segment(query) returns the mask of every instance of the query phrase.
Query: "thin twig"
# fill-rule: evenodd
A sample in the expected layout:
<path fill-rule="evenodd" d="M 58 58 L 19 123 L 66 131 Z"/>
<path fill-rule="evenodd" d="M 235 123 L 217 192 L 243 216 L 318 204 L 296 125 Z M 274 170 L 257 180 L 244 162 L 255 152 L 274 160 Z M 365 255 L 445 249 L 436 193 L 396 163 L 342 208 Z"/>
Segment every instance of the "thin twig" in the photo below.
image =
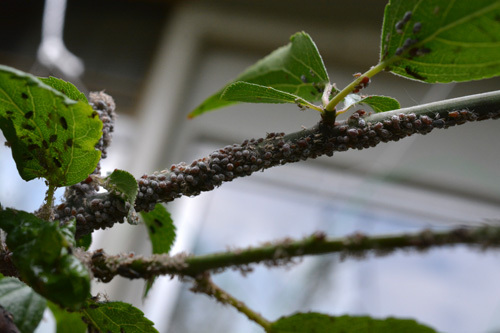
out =
<path fill-rule="evenodd" d="M 224 290 L 215 284 L 211 279 L 209 274 L 203 274 L 196 277 L 194 286 L 193 286 L 190 291 L 202 293 L 214 298 L 222 304 L 226 304 L 232 306 L 238 311 L 245 315 L 248 319 L 253 321 L 262 327 L 263 327 L 266 332 L 270 330 L 271 323 L 263 317 L 258 313 L 251 309 L 244 303 L 240 301 Z"/>

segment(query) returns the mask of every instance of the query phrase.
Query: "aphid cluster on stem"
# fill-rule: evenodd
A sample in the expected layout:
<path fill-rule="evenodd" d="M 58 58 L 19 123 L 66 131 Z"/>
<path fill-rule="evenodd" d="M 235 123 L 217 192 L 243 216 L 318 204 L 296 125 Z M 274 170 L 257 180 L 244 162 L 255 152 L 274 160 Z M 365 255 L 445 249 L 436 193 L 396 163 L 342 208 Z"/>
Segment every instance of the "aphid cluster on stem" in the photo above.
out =
<path fill-rule="evenodd" d="M 435 128 L 444 128 L 472 121 L 500 117 L 500 110 L 495 113 L 480 114 L 469 110 L 453 110 L 422 114 L 408 113 L 393 111 L 368 117 L 365 111 L 359 110 L 343 121 L 329 122 L 321 121 L 314 127 L 286 135 L 282 133 L 268 133 L 265 138 L 246 140 L 240 144 L 228 145 L 213 152 L 207 156 L 189 163 L 174 164 L 169 169 L 142 176 L 137 182 L 139 190 L 135 204 L 136 211 L 148 211 L 153 209 L 158 202 L 168 202 L 182 196 L 194 196 L 219 186 L 223 183 L 240 177 L 244 177 L 271 167 L 313 158 L 324 155 L 331 156 L 337 151 L 374 147 L 381 142 L 396 141 L 416 133 L 427 134 Z M 130 208 L 122 199 L 110 193 L 97 193 L 90 187 L 83 186 L 92 184 L 91 177 L 89 182 L 83 182 L 77 186 L 72 186 L 66 202 L 56 209 L 57 217 L 63 220 L 73 216 L 78 220 L 77 233 L 78 237 L 100 228 L 106 228 L 117 222 L 122 223 Z"/>
<path fill-rule="evenodd" d="M 112 133 L 114 129 L 114 121 L 116 117 L 115 110 L 116 106 L 114 101 L 111 96 L 108 95 L 103 92 L 91 92 L 89 95 L 89 102 L 92 106 L 99 117 L 103 124 L 102 132 L 102 136 L 99 142 L 95 148 L 101 151 L 101 159 L 106 158 L 107 154 L 107 149 L 111 142 L 112 137 Z"/>

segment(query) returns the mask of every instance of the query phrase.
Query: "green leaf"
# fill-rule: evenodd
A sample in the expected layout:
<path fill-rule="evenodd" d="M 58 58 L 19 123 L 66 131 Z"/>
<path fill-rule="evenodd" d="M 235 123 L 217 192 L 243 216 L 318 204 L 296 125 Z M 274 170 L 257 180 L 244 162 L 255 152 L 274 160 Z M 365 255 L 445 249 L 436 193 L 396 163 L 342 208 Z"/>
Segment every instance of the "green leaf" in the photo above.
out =
<path fill-rule="evenodd" d="M 92 234 L 88 234 L 81 237 L 76 240 L 76 246 L 78 247 L 82 247 L 85 249 L 83 250 L 88 250 L 92 242 Z"/>
<path fill-rule="evenodd" d="M 102 123 L 97 114 L 87 102 L 82 100 L 80 96 L 78 101 L 73 100 L 33 76 L 6 66 L 0 66 L 0 127 L 11 147 L 14 159 L 21 177 L 27 181 L 36 178 L 44 177 L 52 185 L 57 187 L 73 185 L 84 179 L 93 172 L 100 158 L 101 152 L 94 148 L 101 136 Z M 53 79 L 44 79 L 48 82 L 74 96 L 76 92 L 66 82 Z"/>
<path fill-rule="evenodd" d="M 46 300 L 33 291 L 30 287 L 17 279 L 8 277 L 4 277 L 0 279 L 0 304 L 12 314 L 14 322 L 21 332 L 33 332 L 39 324 L 43 316 L 43 313 L 46 307 Z"/>
<path fill-rule="evenodd" d="M 153 327 L 153 323 L 145 317 L 143 312 L 129 304 L 121 302 L 101 302 L 87 301 L 87 307 L 81 311 L 88 323 L 100 332 L 104 332 L 119 333 L 123 332 L 132 333 L 159 332 Z"/>
<path fill-rule="evenodd" d="M 385 333 L 393 332 L 418 333 L 431 333 L 436 331 L 426 326 L 419 324 L 415 320 L 390 318 L 384 319 L 376 319 L 366 316 L 361 317 L 347 316 L 336 317 L 318 313 L 300 313 L 287 317 L 282 317 L 272 324 L 270 332 L 275 333 L 301 333 L 305 332 L 318 333 Z"/>
<path fill-rule="evenodd" d="M 154 210 L 147 212 L 140 212 L 141 216 L 147 228 L 149 236 L 151 240 L 154 254 L 169 253 L 176 237 L 176 229 L 170 214 L 162 204 L 156 204 Z"/>
<path fill-rule="evenodd" d="M 80 312 L 69 312 L 61 308 L 54 303 L 48 302 L 48 306 L 53 314 L 56 322 L 57 333 L 83 333 L 87 332 L 87 325 L 83 322 L 81 318 L 82 316 Z"/>
<path fill-rule="evenodd" d="M 285 103 L 300 104 L 301 106 L 308 107 L 312 105 L 302 98 L 298 96 L 282 91 L 273 88 L 268 86 L 265 86 L 239 81 L 228 86 L 221 95 L 221 99 L 229 101 L 233 101 L 255 103 Z"/>
<path fill-rule="evenodd" d="M 385 96 L 381 96 L 375 95 L 362 97 L 356 94 L 349 94 L 344 101 L 344 106 L 343 110 L 345 111 L 357 104 L 365 104 L 371 107 L 376 113 L 388 111 L 395 110 L 400 108 L 400 104 L 396 99 L 389 97 Z"/>
<path fill-rule="evenodd" d="M 69 98 L 76 101 L 80 101 L 88 103 L 86 96 L 82 93 L 71 83 L 54 77 L 50 77 L 46 78 L 41 77 L 37 78 L 47 85 L 62 93 Z"/>
<path fill-rule="evenodd" d="M 136 180 L 133 175 L 128 172 L 123 170 L 115 169 L 109 176 L 105 178 L 103 185 L 104 189 L 105 188 L 113 194 L 120 197 L 125 201 L 126 205 L 126 209 L 128 210 L 127 219 L 128 223 L 133 224 L 138 224 L 138 218 L 136 213 L 134 207 L 135 200 L 138 192 L 138 185 Z"/>
<path fill-rule="evenodd" d="M 154 210 L 147 212 L 141 212 L 140 214 L 147 228 L 152 246 L 152 251 L 154 254 L 169 253 L 174 243 L 176 236 L 176 229 L 170 214 L 162 204 L 156 204 Z M 146 284 L 144 295 L 145 297 L 153 285 L 155 279 L 153 278 L 145 282 Z"/>
<path fill-rule="evenodd" d="M 277 90 L 297 96 L 309 102 L 315 102 L 321 100 L 323 90 L 329 81 L 328 75 L 321 57 L 316 46 L 309 35 L 304 32 L 300 32 L 293 35 L 289 44 L 278 49 L 248 68 L 233 81 L 232 81 L 216 93 L 207 99 L 190 113 L 189 117 L 194 117 L 214 109 L 233 104 L 235 102 L 222 100 L 221 96 L 227 87 L 235 82 L 240 81 L 273 88 Z"/>
<path fill-rule="evenodd" d="M 38 293 L 48 299 L 62 306 L 72 309 L 78 309 L 84 302 L 90 291 L 90 279 L 88 270 L 77 258 L 71 255 L 72 247 L 75 243 L 74 236 L 70 234 L 75 227 L 75 220 L 70 221 L 70 227 L 59 227 L 59 221 L 44 221 L 27 212 L 10 209 L 0 210 L 0 228 L 7 232 L 6 243 L 12 252 L 12 260 L 22 279 Z"/>
<path fill-rule="evenodd" d="M 443 83 L 455 81 L 459 82 L 493 77 L 500 75 L 500 1 L 494 0 L 454 1 L 444 0 L 391 0 L 385 10 L 381 44 L 381 59 L 390 62 L 390 72 L 409 78 L 430 83 Z M 405 23 L 404 17 L 406 12 L 411 12 L 411 18 Z M 411 46 L 403 47 L 407 40 L 414 42 Z"/>

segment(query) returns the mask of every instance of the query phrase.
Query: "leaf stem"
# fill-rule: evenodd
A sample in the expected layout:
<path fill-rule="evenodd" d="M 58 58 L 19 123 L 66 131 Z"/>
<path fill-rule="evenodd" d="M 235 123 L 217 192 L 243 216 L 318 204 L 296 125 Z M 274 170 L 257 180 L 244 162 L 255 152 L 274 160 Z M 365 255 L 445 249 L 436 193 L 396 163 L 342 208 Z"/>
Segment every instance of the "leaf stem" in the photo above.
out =
<path fill-rule="evenodd" d="M 48 221 L 52 220 L 53 217 L 52 212 L 52 207 L 54 200 L 55 190 L 56 192 L 57 187 L 51 184 L 49 184 L 48 189 L 46 193 L 45 200 L 45 202 L 41 209 L 39 214 L 38 214 L 40 218 Z"/>
<path fill-rule="evenodd" d="M 229 305 L 233 307 L 238 311 L 245 315 L 248 319 L 253 321 L 262 327 L 263 327 L 266 332 L 269 332 L 271 325 L 271 323 L 259 314 L 251 309 L 245 304 L 237 299 L 215 284 L 210 278 L 210 274 L 203 274 L 195 279 L 195 286 L 191 290 L 195 292 L 200 292 L 213 297 L 218 301 L 223 304 Z"/>
<path fill-rule="evenodd" d="M 337 94 L 324 106 L 324 113 L 334 112 L 336 105 L 340 103 L 346 96 L 354 90 L 356 86 L 360 84 L 364 77 L 370 78 L 377 74 L 383 70 L 391 63 L 395 60 L 391 58 L 391 59 L 387 61 L 383 61 L 379 63 L 375 66 L 371 68 L 352 82 Z"/>

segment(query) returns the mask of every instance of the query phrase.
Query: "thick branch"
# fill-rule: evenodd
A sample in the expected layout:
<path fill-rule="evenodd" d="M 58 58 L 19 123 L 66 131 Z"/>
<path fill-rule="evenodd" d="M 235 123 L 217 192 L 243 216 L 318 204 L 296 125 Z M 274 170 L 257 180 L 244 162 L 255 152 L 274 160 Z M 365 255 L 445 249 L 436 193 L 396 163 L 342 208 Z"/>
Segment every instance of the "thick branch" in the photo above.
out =
<path fill-rule="evenodd" d="M 382 142 L 396 141 L 414 134 L 427 134 L 435 128 L 444 128 L 472 121 L 500 118 L 500 91 L 481 94 L 366 116 L 363 110 L 356 112 L 343 122 L 321 121 L 314 127 L 286 135 L 282 133 L 270 133 L 266 138 L 246 140 L 241 144 L 227 146 L 189 164 L 182 163 L 174 165 L 169 169 L 149 175 L 145 175 L 138 179 L 139 191 L 135 207 L 138 212 L 152 210 L 157 202 L 168 202 L 182 196 L 195 196 L 202 192 L 211 190 L 225 182 L 241 177 L 249 176 L 254 172 L 280 165 L 318 157 L 323 155 L 332 156 L 334 152 L 374 147 Z M 57 210 L 56 214 L 62 221 L 72 216 L 68 213 L 81 210 L 81 218 L 77 222 L 77 237 L 87 234 L 96 229 L 111 227 L 116 222 L 122 223 L 126 213 L 122 199 L 106 194 L 97 194 L 93 193 L 75 200 Z"/>
<path fill-rule="evenodd" d="M 477 228 L 460 228 L 444 232 L 425 230 L 419 233 L 385 236 L 370 237 L 360 233 L 341 239 L 329 239 L 323 234 L 317 233 L 301 240 L 288 239 L 255 247 L 199 256 L 188 256 L 184 254 L 174 256 L 164 255 L 154 255 L 148 258 L 125 255 L 108 255 L 101 251 L 82 255 L 93 272 L 95 277 L 108 283 L 117 274 L 131 279 L 138 278 L 149 279 L 154 276 L 161 275 L 172 275 L 197 277 L 207 272 L 220 273 L 226 268 L 239 269 L 246 273 L 252 264 L 262 263 L 270 267 L 290 264 L 294 258 L 309 255 L 315 255 L 329 253 L 338 253 L 342 259 L 349 258 L 362 258 L 370 254 L 378 256 L 386 255 L 398 250 L 414 250 L 422 252 L 434 247 L 438 247 L 465 244 L 483 250 L 500 247 L 500 227 L 486 226 Z"/>

